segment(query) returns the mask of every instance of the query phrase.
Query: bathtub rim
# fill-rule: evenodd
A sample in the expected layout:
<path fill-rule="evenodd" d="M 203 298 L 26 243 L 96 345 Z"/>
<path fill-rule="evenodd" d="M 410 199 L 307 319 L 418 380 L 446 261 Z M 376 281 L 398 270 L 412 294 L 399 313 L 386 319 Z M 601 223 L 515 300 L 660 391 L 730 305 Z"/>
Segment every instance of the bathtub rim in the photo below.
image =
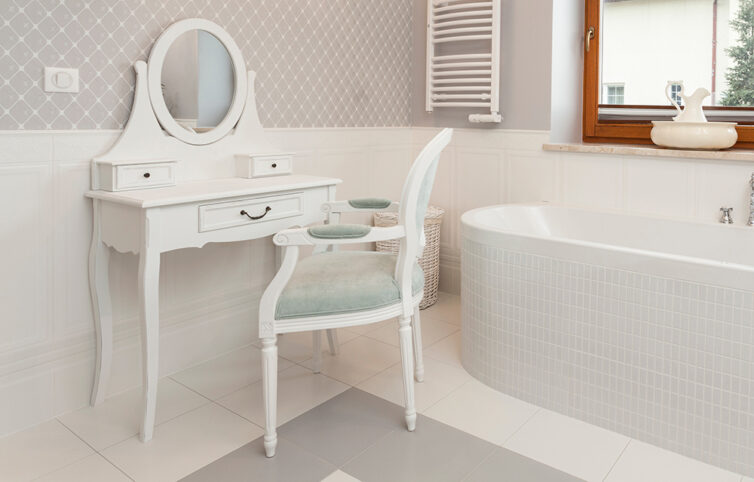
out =
<path fill-rule="evenodd" d="M 704 222 L 657 216 L 632 214 L 616 210 L 580 208 L 547 202 L 532 202 L 528 203 L 507 203 L 487 206 L 466 211 L 461 217 L 461 240 L 467 239 L 479 243 L 519 252 L 583 263 L 588 265 L 614 268 L 666 278 L 729 288 L 754 293 L 754 266 L 668 253 L 555 236 L 548 236 L 496 228 L 476 221 L 475 216 L 482 211 L 508 207 L 550 207 L 576 211 L 589 212 L 680 222 L 699 225 L 710 225 Z M 754 229 L 741 226 L 726 226 L 725 229 Z"/>

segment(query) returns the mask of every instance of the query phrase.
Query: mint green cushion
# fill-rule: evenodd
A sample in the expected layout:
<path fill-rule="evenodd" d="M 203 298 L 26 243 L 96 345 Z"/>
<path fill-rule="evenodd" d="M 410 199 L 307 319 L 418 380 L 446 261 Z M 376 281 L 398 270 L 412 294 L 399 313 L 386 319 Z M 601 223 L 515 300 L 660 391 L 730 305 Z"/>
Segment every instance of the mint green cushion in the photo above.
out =
<path fill-rule="evenodd" d="M 280 319 L 328 315 L 374 309 L 391 305 L 399 302 L 401 298 L 397 282 L 394 277 L 397 256 L 393 254 L 368 251 L 338 251 L 318 254 L 302 259 L 297 265 L 291 279 L 282 293 L 276 308 L 276 319 Z M 412 283 L 413 295 L 419 294 L 424 287 L 424 275 L 418 264 L 414 266 Z"/>
<path fill-rule="evenodd" d="M 349 205 L 354 208 L 361 209 L 384 209 L 388 207 L 392 204 L 392 200 L 381 198 L 360 198 L 358 199 L 353 199 L 348 201 Z"/>
<path fill-rule="evenodd" d="M 337 239 L 360 238 L 366 236 L 371 230 L 371 226 L 354 224 L 331 224 L 329 225 L 322 225 L 310 227 L 308 230 L 309 235 L 316 238 L 327 239 Z"/>

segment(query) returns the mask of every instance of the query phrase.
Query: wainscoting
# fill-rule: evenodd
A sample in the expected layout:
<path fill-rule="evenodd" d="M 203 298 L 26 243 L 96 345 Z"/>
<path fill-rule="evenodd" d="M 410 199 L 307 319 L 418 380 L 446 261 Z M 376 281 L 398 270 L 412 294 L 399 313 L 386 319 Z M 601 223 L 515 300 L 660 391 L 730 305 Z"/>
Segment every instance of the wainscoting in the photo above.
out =
<path fill-rule="evenodd" d="M 14 432 L 87 404 L 92 381 L 94 341 L 87 277 L 87 259 L 91 230 L 91 203 L 82 196 L 89 186 L 89 160 L 102 152 L 116 139 L 119 131 L 0 131 L 0 197 L 4 205 L 0 230 L 0 249 L 2 253 L 0 292 L 0 436 Z M 717 219 L 719 206 L 733 206 L 737 223 L 743 221 L 747 206 L 747 183 L 754 164 L 745 162 L 641 158 L 622 156 L 545 152 L 541 146 L 550 139 L 546 131 L 458 129 L 439 166 L 431 203 L 446 209 L 441 244 L 441 290 L 460 294 L 460 215 L 467 210 L 492 204 L 546 200 L 576 206 L 605 208 L 709 222 Z M 169 374 L 252 342 L 256 335 L 256 307 L 261 291 L 273 273 L 273 248 L 268 239 L 253 242 L 210 246 L 167 253 L 163 258 L 161 289 L 161 375 Z M 364 195 L 398 198 L 410 163 L 438 128 L 349 128 L 269 129 L 274 144 L 296 152 L 295 172 L 336 176 L 344 180 L 337 193 L 340 200 Z M 116 254 L 112 259 L 111 276 L 115 321 L 115 355 L 110 394 L 114 394 L 141 384 L 139 327 L 136 320 L 136 256 Z M 349 221 L 367 222 L 366 216 Z"/>

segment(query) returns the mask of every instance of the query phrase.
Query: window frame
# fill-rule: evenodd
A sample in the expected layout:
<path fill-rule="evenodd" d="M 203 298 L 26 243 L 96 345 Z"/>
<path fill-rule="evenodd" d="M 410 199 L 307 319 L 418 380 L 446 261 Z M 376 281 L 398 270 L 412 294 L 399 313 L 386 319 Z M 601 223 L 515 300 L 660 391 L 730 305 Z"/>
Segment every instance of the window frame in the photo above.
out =
<path fill-rule="evenodd" d="M 599 120 L 599 101 L 601 89 L 600 80 L 600 64 L 601 12 L 600 13 L 601 0 L 585 0 L 584 49 L 583 98 L 583 108 L 582 141 L 588 143 L 649 144 L 653 144 L 650 135 L 652 127 L 651 120 Z M 740 124 L 746 120 L 733 120 L 740 123 L 736 128 L 738 135 L 738 141 L 732 148 L 754 149 L 754 124 Z M 676 109 L 672 106 L 626 105 L 612 105 L 604 104 L 605 107 L 612 108 L 667 110 L 669 117 Z M 742 107 L 727 107 L 715 106 L 714 111 L 744 111 L 748 113 L 754 112 L 754 108 Z M 590 27 L 594 28 L 594 38 L 588 39 Z M 585 49 L 588 41 L 589 50 Z"/>

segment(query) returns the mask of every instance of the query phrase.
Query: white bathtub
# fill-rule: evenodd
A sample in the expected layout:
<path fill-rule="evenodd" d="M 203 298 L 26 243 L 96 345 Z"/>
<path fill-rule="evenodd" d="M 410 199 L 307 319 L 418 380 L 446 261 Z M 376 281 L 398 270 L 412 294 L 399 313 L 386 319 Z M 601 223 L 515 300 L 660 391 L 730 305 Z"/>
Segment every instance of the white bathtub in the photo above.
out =
<path fill-rule="evenodd" d="M 543 205 L 505 205 L 472 210 L 462 215 L 462 248 L 463 364 L 470 373 L 493 388 L 540 405 L 738 472 L 754 475 L 754 228 L 738 225 L 709 224 Z"/>

